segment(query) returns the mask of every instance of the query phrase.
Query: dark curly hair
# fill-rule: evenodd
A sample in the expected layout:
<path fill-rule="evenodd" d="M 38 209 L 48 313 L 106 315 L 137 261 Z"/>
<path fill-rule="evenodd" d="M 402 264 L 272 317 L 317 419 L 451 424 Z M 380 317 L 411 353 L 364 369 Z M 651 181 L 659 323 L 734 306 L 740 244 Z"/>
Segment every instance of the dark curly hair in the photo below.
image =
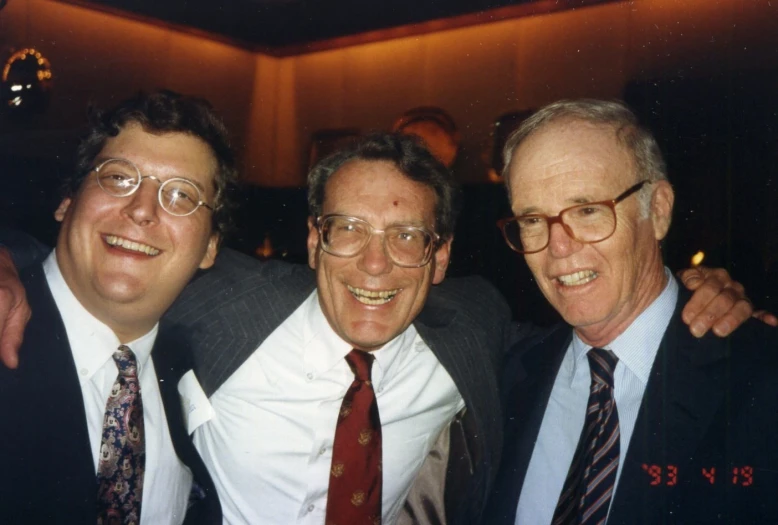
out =
<path fill-rule="evenodd" d="M 147 94 L 142 92 L 107 111 L 91 108 L 89 112 L 89 129 L 76 150 L 74 175 L 66 182 L 65 192 L 68 197 L 74 195 L 93 167 L 93 163 L 104 147 L 108 139 L 117 136 L 125 126 L 131 123 L 139 124 L 145 132 L 154 134 L 183 133 L 199 138 L 209 145 L 217 161 L 218 170 L 214 177 L 215 198 L 213 206 L 212 225 L 215 232 L 222 235 L 231 228 L 231 211 L 234 207 L 230 197 L 237 180 L 237 170 L 235 156 L 230 144 L 228 131 L 221 119 L 215 112 L 210 103 L 203 99 L 179 94 L 168 90 L 162 90 Z"/>

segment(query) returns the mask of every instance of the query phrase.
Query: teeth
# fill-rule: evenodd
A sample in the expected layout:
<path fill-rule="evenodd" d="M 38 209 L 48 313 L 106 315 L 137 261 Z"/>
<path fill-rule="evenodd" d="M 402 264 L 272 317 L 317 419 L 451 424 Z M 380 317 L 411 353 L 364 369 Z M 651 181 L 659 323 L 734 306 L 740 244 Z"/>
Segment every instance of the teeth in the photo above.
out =
<path fill-rule="evenodd" d="M 585 284 L 597 278 L 597 273 L 590 270 L 580 271 L 571 274 L 560 276 L 558 277 L 558 281 L 565 286 L 577 286 Z"/>
<path fill-rule="evenodd" d="M 113 235 L 107 235 L 104 240 L 110 245 L 121 247 L 127 250 L 134 251 L 147 254 L 147 255 L 154 256 L 160 253 L 160 250 L 148 245 L 132 241 Z"/>
<path fill-rule="evenodd" d="M 382 305 L 391 301 L 397 294 L 400 290 L 399 289 L 383 291 L 374 291 L 357 288 L 351 286 L 347 286 L 348 289 L 357 300 L 366 305 Z"/>

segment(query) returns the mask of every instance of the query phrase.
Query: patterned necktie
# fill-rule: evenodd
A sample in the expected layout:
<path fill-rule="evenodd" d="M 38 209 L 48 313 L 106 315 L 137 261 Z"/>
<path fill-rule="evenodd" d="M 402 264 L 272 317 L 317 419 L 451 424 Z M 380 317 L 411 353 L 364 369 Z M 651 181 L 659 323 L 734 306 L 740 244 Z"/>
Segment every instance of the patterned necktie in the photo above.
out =
<path fill-rule="evenodd" d="M 607 519 L 611 498 L 615 484 L 620 452 L 618 415 L 613 390 L 613 375 L 618 359 L 611 351 L 593 347 L 587 354 L 591 375 L 590 393 L 584 427 L 559 499 L 552 522 L 553 525 L 584 524 L 604 524 Z"/>
<path fill-rule="evenodd" d="M 129 347 L 123 345 L 112 355 L 118 369 L 118 376 L 111 390 L 106 406 L 97 474 L 98 494 L 98 525 L 136 525 L 140 522 L 141 506 L 145 461 L 144 424 L 143 411 L 136 359 Z"/>
<path fill-rule="evenodd" d="M 376 400 L 371 381 L 371 367 L 375 357 L 367 352 L 352 350 L 345 358 L 355 375 L 355 379 L 348 390 L 342 402 L 335 433 L 327 502 L 325 525 L 379 525 L 381 521 L 382 476 L 381 472 L 382 452 L 381 424 Z"/>

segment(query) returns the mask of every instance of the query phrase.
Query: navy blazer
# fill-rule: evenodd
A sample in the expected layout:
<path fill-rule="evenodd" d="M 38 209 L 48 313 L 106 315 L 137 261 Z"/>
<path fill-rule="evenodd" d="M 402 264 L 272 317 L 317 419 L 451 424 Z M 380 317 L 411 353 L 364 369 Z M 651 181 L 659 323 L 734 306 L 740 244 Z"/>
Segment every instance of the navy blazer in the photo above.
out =
<path fill-rule="evenodd" d="M 0 522 L 26 524 L 95 524 L 97 487 L 93 456 L 89 441 L 82 393 L 64 325 L 39 263 L 22 272 L 22 278 L 33 314 L 25 332 L 18 370 L 0 369 L 0 423 L 4 429 L 0 457 Z M 185 429 L 182 408 L 177 389 L 178 379 L 192 367 L 182 338 L 174 327 L 161 326 L 151 354 L 159 383 L 159 387 L 172 440 L 177 455 L 190 469 L 204 497 L 193 498 L 186 516 L 186 524 L 221 524 L 221 510 L 214 486 Z"/>
<path fill-rule="evenodd" d="M 681 311 L 690 294 L 681 289 L 674 314 L 661 342 L 645 392 L 609 515 L 608 524 L 707 523 L 778 523 L 778 331 L 753 319 L 726 339 L 709 334 L 699 340 L 693 337 L 681 319 Z M 502 463 L 488 507 L 485 524 L 514 524 L 518 500 L 528 466 L 557 372 L 572 337 L 572 329 L 565 324 L 552 331 L 528 349 L 514 347 L 506 363 L 504 380 L 505 444 Z M 556 501 L 558 494 L 548 496 Z"/>

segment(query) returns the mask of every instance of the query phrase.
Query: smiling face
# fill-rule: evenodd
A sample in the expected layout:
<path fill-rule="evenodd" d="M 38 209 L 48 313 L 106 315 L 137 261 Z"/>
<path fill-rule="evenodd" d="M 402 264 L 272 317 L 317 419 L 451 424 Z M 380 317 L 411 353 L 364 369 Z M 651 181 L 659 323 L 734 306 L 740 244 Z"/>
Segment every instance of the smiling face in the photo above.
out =
<path fill-rule="evenodd" d="M 570 238 L 559 224 L 552 225 L 549 246 L 539 253 L 524 256 L 541 290 L 552 305 L 586 342 L 595 346 L 601 346 L 613 340 L 662 292 L 665 280 L 659 243 L 669 228 L 673 199 L 672 189 L 666 181 L 658 181 L 649 186 L 653 192 L 650 218 L 642 218 L 636 194 L 616 205 L 617 225 L 612 237 L 598 243 L 584 244 Z M 554 216 L 564 209 L 577 204 L 613 199 L 639 180 L 629 151 L 619 141 L 612 127 L 567 120 L 550 124 L 528 137 L 515 152 L 509 169 L 511 205 L 514 215 L 537 213 Z"/>
<path fill-rule="evenodd" d="M 316 225 L 309 219 L 308 249 L 310 266 L 316 270 L 319 301 L 327 320 L 336 333 L 355 348 L 367 351 L 378 349 L 404 331 L 421 311 L 432 283 L 437 284 L 444 279 L 450 253 L 450 239 L 435 252 L 430 263 L 420 268 L 406 268 L 395 266 L 384 252 L 381 233 L 373 236 L 363 252 L 351 258 L 336 257 L 322 251 Z M 435 211 L 436 195 L 432 188 L 407 178 L 392 163 L 385 161 L 352 160 L 343 165 L 326 183 L 322 214 L 342 214 L 363 219 L 379 230 L 392 225 L 407 225 L 423 227 L 435 232 Z"/>
<path fill-rule="evenodd" d="M 101 189 L 93 172 L 87 176 L 75 196 L 63 200 L 54 216 L 62 223 L 57 242 L 57 260 L 66 282 L 76 297 L 89 312 L 113 329 L 122 342 L 129 342 L 150 330 L 174 300 L 197 269 L 211 267 L 217 251 L 218 236 L 212 232 L 210 211 L 202 207 L 187 217 L 174 217 L 160 207 L 157 197 L 159 183 L 146 178 L 135 193 L 127 197 L 113 197 Z M 135 164 L 143 175 L 153 175 L 161 181 L 176 177 L 186 178 L 199 185 L 205 202 L 212 203 L 214 196 L 213 182 L 218 164 L 209 146 L 198 138 L 183 133 L 149 134 L 136 124 L 129 124 L 115 137 L 109 139 L 95 161 L 95 165 L 108 158 L 124 159 Z"/>

